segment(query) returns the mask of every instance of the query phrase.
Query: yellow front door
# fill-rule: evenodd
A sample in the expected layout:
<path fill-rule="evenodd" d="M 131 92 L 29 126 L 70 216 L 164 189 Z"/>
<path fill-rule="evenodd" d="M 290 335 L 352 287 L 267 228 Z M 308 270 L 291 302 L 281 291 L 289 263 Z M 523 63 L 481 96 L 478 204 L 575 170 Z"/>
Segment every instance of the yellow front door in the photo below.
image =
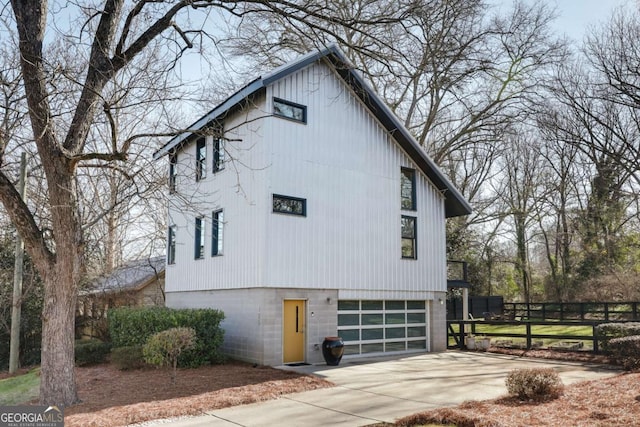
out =
<path fill-rule="evenodd" d="M 283 323 L 283 363 L 289 363 L 304 362 L 305 322 L 305 300 L 284 300 Z"/>

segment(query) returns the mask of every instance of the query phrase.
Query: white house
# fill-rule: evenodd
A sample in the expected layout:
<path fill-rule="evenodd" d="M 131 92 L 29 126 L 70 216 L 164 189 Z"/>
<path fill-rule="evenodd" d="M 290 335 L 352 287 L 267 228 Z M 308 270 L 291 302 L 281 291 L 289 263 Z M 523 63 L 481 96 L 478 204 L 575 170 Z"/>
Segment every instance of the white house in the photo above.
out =
<path fill-rule="evenodd" d="M 470 206 L 361 76 L 351 67 L 345 55 L 333 45 L 278 68 L 248 84 L 157 151 L 154 158 L 170 156 L 170 198 L 166 278 L 166 306 L 177 308 L 219 308 L 226 313 L 224 351 L 232 357 L 266 365 L 301 362 L 313 363 L 322 361 L 320 346 L 325 336 L 341 336 L 345 343 L 345 356 L 434 351 L 446 349 L 445 300 L 446 289 L 445 218 L 469 214 Z"/>

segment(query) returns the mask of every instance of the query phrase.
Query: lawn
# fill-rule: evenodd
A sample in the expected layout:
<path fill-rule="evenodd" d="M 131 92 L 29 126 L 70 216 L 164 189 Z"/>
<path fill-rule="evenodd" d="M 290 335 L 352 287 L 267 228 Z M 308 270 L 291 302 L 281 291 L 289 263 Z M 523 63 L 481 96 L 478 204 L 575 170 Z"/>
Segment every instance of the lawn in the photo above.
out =
<path fill-rule="evenodd" d="M 7 378 L 0 380 L 0 405 L 18 405 L 38 398 L 40 381 L 39 369 L 33 369 L 27 373 L 17 376 Z"/>
<path fill-rule="evenodd" d="M 560 336 L 565 335 L 577 337 L 584 337 L 584 339 L 574 338 L 569 339 L 563 338 L 533 338 L 533 341 L 542 341 L 544 348 L 562 341 L 581 341 L 584 350 L 591 350 L 594 343 L 590 340 L 593 336 L 593 328 L 589 325 L 563 325 L 531 325 L 531 331 L 532 335 Z M 526 343 L 526 322 L 516 324 L 475 324 L 475 331 L 474 335 L 486 335 L 490 337 L 493 344 L 498 340 L 511 340 L 515 343 Z M 451 336 L 449 339 L 449 345 L 455 345 L 455 341 Z M 459 325 L 453 324 L 454 331 L 459 332 Z M 465 325 L 465 331 L 471 331 L 471 325 Z M 513 337 L 510 335 L 522 335 L 522 337 Z"/>

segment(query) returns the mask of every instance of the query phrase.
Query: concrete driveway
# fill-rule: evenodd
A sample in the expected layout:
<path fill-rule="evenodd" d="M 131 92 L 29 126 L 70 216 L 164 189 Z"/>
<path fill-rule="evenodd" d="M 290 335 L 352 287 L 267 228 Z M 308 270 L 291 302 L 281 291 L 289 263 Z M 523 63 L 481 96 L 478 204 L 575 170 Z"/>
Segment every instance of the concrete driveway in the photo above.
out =
<path fill-rule="evenodd" d="M 339 367 L 320 366 L 280 367 L 293 371 L 316 375 L 335 383 L 336 387 L 287 395 L 276 400 L 212 411 L 200 416 L 168 421 L 169 425 L 176 427 L 271 426 L 361 426 L 383 421 L 392 422 L 401 417 L 429 409 L 455 405 L 470 400 L 484 400 L 506 395 L 505 378 L 512 369 L 534 367 L 550 367 L 559 372 L 564 384 L 613 376 L 619 371 L 596 365 L 526 358 L 485 353 L 449 351 L 398 358 L 377 358 L 354 360 L 343 360 Z"/>

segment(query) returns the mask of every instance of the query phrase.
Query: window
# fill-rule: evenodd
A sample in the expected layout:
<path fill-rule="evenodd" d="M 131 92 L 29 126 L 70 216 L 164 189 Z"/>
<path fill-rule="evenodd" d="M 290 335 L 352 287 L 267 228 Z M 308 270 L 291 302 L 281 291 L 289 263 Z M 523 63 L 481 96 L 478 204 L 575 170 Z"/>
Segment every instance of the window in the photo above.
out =
<path fill-rule="evenodd" d="M 402 216 L 401 219 L 401 246 L 402 258 L 413 259 L 417 259 L 416 242 L 416 217 Z"/>
<path fill-rule="evenodd" d="M 401 208 L 407 210 L 416 210 L 415 183 L 415 170 L 407 168 L 401 168 Z"/>
<path fill-rule="evenodd" d="M 213 145 L 213 173 L 215 173 L 223 169 L 224 169 L 225 151 L 224 143 L 224 139 L 220 138 L 215 138 Z"/>
<path fill-rule="evenodd" d="M 168 229 L 168 234 L 167 241 L 168 239 L 167 264 L 175 264 L 176 246 L 176 226 L 170 226 Z"/>
<path fill-rule="evenodd" d="M 177 167 L 177 153 L 171 153 L 169 156 L 169 180 L 168 184 L 170 193 L 174 193 L 176 190 Z"/>
<path fill-rule="evenodd" d="M 197 140 L 196 145 L 196 163 L 195 167 L 196 173 L 196 182 L 206 178 L 206 140 L 203 136 Z"/>
<path fill-rule="evenodd" d="M 205 230 L 204 217 L 197 217 L 195 220 L 195 233 L 194 256 L 195 259 L 200 259 L 204 258 Z"/>
<path fill-rule="evenodd" d="M 292 197 L 273 194 L 273 212 L 280 213 L 303 216 L 306 216 L 306 199 Z"/>
<path fill-rule="evenodd" d="M 273 98 L 273 107 L 274 115 L 285 118 L 305 123 L 307 122 L 306 106 L 305 106 L 282 100 L 283 99 Z"/>
<path fill-rule="evenodd" d="M 212 244 L 211 255 L 213 256 L 222 255 L 223 239 L 223 224 L 224 226 L 223 210 L 217 210 L 212 213 Z"/>

